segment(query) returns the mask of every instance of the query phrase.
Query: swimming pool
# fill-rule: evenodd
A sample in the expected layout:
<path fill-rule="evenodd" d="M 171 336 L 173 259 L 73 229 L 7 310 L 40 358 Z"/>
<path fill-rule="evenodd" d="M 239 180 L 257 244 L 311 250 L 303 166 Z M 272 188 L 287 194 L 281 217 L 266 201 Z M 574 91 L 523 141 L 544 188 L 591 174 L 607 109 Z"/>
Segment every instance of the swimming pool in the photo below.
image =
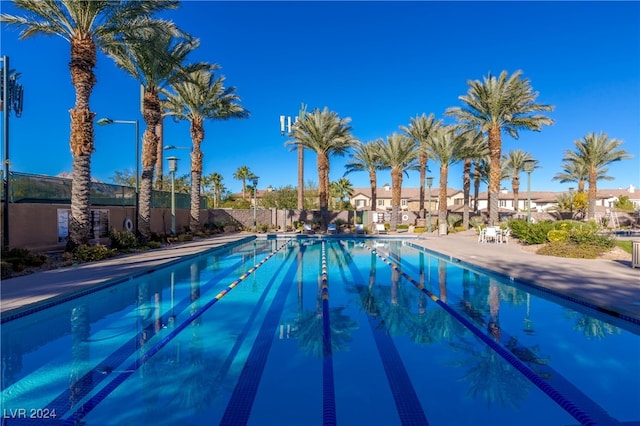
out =
<path fill-rule="evenodd" d="M 638 326 L 491 273 L 453 262 L 400 239 L 266 238 L 189 257 L 186 261 L 5 322 L 2 326 L 2 424 L 171 425 L 319 425 L 530 425 L 616 424 L 640 420 L 640 331 Z"/>

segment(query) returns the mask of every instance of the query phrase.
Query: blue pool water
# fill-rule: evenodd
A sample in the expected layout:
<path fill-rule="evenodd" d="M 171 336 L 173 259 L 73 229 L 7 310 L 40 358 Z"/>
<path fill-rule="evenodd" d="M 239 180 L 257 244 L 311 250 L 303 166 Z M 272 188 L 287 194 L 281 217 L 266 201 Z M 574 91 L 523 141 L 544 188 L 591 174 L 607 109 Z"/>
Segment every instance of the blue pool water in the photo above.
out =
<path fill-rule="evenodd" d="M 296 239 L 260 239 L 191 257 L 183 262 L 2 323 L 2 424 L 179 425 L 532 425 L 622 424 L 640 421 L 640 327 L 468 265 L 458 264 L 399 239 L 306 238 Z"/>

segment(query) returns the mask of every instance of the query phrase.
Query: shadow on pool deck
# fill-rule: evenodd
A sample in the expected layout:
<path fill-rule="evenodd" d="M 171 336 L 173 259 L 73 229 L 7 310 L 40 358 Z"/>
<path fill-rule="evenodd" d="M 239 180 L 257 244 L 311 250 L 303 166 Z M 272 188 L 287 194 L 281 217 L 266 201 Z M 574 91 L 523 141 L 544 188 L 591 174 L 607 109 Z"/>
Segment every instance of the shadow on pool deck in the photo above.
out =
<path fill-rule="evenodd" d="M 623 314 L 640 321 L 640 269 L 633 269 L 628 262 L 560 258 L 538 255 L 524 250 L 514 240 L 508 244 L 478 244 L 474 230 L 445 236 L 429 235 L 410 240 L 416 244 L 458 260 L 476 265 L 524 281 L 534 282 L 540 286 L 598 306 L 606 310 Z M 178 244 L 160 249 L 130 254 L 107 260 L 36 273 L 3 281 L 0 290 L 0 311 L 3 317 L 19 311 L 26 307 L 47 299 L 81 291 L 104 282 L 143 273 L 180 258 L 251 237 L 250 233 L 220 235 L 205 239 Z"/>

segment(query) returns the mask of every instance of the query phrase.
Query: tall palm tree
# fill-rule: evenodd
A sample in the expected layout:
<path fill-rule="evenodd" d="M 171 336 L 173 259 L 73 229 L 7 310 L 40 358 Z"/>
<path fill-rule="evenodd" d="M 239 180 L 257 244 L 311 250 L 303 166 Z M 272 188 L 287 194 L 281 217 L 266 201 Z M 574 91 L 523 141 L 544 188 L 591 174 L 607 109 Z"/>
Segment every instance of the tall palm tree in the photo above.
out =
<path fill-rule="evenodd" d="M 176 120 L 186 120 L 190 122 L 190 130 L 193 147 L 191 154 L 191 168 L 192 180 L 191 197 L 190 228 L 193 232 L 200 227 L 200 182 L 202 175 L 202 168 L 203 154 L 201 150 L 201 146 L 205 138 L 204 120 L 208 119 L 213 120 L 225 120 L 233 118 L 247 118 L 250 113 L 239 104 L 240 98 L 235 94 L 236 87 L 224 87 L 225 76 L 216 76 L 213 71 L 219 67 L 213 65 L 205 69 L 201 69 L 190 72 L 186 77 L 171 84 L 172 92 L 166 92 L 168 113 Z M 243 187 L 243 200 L 246 187 L 246 180 L 251 172 L 244 165 L 234 174 L 234 178 L 238 178 L 237 174 L 245 169 L 247 173 L 242 177 Z"/>
<path fill-rule="evenodd" d="M 438 218 L 439 224 L 446 224 L 448 211 L 447 206 L 448 169 L 450 165 L 454 164 L 463 159 L 465 145 L 470 142 L 465 133 L 456 132 L 454 127 L 450 126 L 444 126 L 435 131 L 434 133 L 426 143 L 426 150 L 429 156 L 435 161 L 440 163 L 439 191 L 438 210 Z"/>
<path fill-rule="evenodd" d="M 177 7 L 179 1 L 124 1 L 120 2 L 104 1 L 85 1 L 63 0 L 58 1 L 20 0 L 14 2 L 17 7 L 24 10 L 26 14 L 22 16 L 0 14 L 0 21 L 21 28 L 20 39 L 24 39 L 38 34 L 59 36 L 71 44 L 69 65 L 72 83 L 75 90 L 75 106 L 70 110 L 71 120 L 70 146 L 72 155 L 73 179 L 72 184 L 69 244 L 66 248 L 71 249 L 88 242 L 90 229 L 90 185 L 91 170 L 90 166 L 91 156 L 94 150 L 94 113 L 90 108 L 90 97 L 97 80 L 94 71 L 97 60 L 97 52 L 117 43 L 123 31 L 139 30 L 166 23 L 147 18 L 156 12 Z"/>
<path fill-rule="evenodd" d="M 167 26 L 153 31 L 128 31 L 120 44 L 110 46 L 107 52 L 120 68 L 140 82 L 144 89 L 142 113 L 146 126 L 143 136 L 142 155 L 142 172 L 140 186 L 138 220 L 141 237 L 147 240 L 150 236 L 152 183 L 157 156 L 158 137 L 155 132 L 162 118 L 165 103 L 160 100 L 161 91 L 170 84 L 183 80 L 194 70 L 211 66 L 207 64 L 195 64 L 184 67 L 187 55 L 199 46 L 199 41 L 185 33 Z M 192 159 L 200 153 L 193 148 Z"/>
<path fill-rule="evenodd" d="M 243 199 L 245 199 L 246 187 L 246 181 L 249 176 L 253 174 L 247 166 L 240 166 L 233 175 L 234 179 L 239 180 L 242 182 L 242 195 Z"/>
<path fill-rule="evenodd" d="M 477 200 L 480 180 L 477 162 L 488 155 L 488 151 L 482 133 L 475 131 L 463 132 L 463 137 L 468 138 L 460 153 L 463 159 L 463 225 L 466 230 L 469 226 L 470 206 L 471 176 L 472 164 L 476 161 L 475 171 L 477 175 L 477 185 L 475 189 L 474 210 L 477 211 Z"/>
<path fill-rule="evenodd" d="M 524 163 L 527 161 L 535 161 L 531 154 L 520 149 L 510 150 L 504 158 L 506 170 L 511 179 L 513 194 L 514 211 L 518 211 L 519 201 L 520 172 L 524 170 Z"/>
<path fill-rule="evenodd" d="M 427 116 L 424 114 L 411 118 L 409 126 L 400 126 L 400 130 L 408 136 L 417 144 L 418 150 L 418 166 L 420 175 L 419 200 L 419 207 L 422 212 L 422 218 L 426 216 L 425 203 L 425 178 L 427 170 L 427 165 L 429 157 L 427 152 L 426 145 L 433 134 L 442 124 L 442 120 L 436 120 L 434 114 L 432 113 Z"/>
<path fill-rule="evenodd" d="M 589 167 L 578 159 L 574 158 L 567 158 L 566 154 L 572 151 L 565 151 L 565 157 L 562 165 L 562 172 L 557 173 L 551 180 L 558 180 L 562 183 L 570 183 L 575 182 L 577 185 L 577 192 L 582 194 L 585 190 L 585 187 L 589 179 Z M 605 167 L 598 169 L 598 173 L 597 180 L 614 180 L 614 177 L 607 175 L 609 169 Z"/>
<path fill-rule="evenodd" d="M 376 210 L 377 196 L 376 197 L 377 185 L 377 172 L 382 167 L 379 154 L 380 145 L 374 141 L 365 142 L 357 141 L 350 159 L 345 166 L 345 176 L 350 173 L 358 171 L 367 171 L 369 174 L 369 180 L 371 191 L 371 203 L 370 210 Z"/>
<path fill-rule="evenodd" d="M 395 133 L 390 136 L 388 136 L 386 142 L 380 141 L 380 156 L 384 169 L 390 169 L 391 173 L 392 187 L 392 214 L 390 226 L 391 231 L 395 231 L 397 227 L 397 218 L 401 200 L 401 191 L 403 176 L 409 169 L 415 169 L 417 164 L 418 150 L 413 140 L 405 135 Z"/>
<path fill-rule="evenodd" d="M 293 139 L 285 142 L 285 146 L 294 146 L 298 148 L 298 144 L 317 153 L 319 207 L 321 211 L 321 227 L 326 229 L 326 216 L 328 207 L 329 187 L 329 178 L 330 164 L 329 159 L 331 155 L 344 155 L 348 149 L 355 145 L 357 140 L 351 135 L 350 118 L 340 119 L 336 112 L 331 111 L 326 107 L 321 111 L 316 108 L 313 112 L 305 114 L 303 118 L 299 119 L 293 129 Z"/>
<path fill-rule="evenodd" d="M 533 91 L 528 79 L 521 78 L 522 71 L 518 70 L 509 77 L 505 70 L 496 78 L 489 73 L 482 83 L 480 80 L 468 81 L 469 88 L 467 95 L 458 97 L 466 105 L 462 107 L 454 107 L 447 109 L 446 115 L 453 116 L 461 123 L 469 129 L 476 129 L 488 134 L 488 146 L 490 153 L 490 175 L 488 191 L 489 195 L 490 213 L 489 222 L 494 225 L 498 220 L 502 140 L 502 131 L 506 132 L 515 139 L 519 138 L 518 130 L 522 129 L 540 131 L 543 125 L 553 125 L 553 120 L 543 115 L 535 113 L 542 111 L 553 111 L 553 106 L 536 103 L 538 93 Z"/>
<path fill-rule="evenodd" d="M 588 179 L 589 183 L 588 192 L 588 219 L 594 219 L 595 215 L 595 208 L 597 189 L 597 181 L 606 165 L 618 161 L 632 157 L 623 149 L 619 149 L 623 141 L 616 139 L 609 139 L 606 133 L 589 133 L 581 139 L 574 141 L 576 151 L 566 152 L 565 158 L 565 162 L 571 161 L 588 169 Z"/>

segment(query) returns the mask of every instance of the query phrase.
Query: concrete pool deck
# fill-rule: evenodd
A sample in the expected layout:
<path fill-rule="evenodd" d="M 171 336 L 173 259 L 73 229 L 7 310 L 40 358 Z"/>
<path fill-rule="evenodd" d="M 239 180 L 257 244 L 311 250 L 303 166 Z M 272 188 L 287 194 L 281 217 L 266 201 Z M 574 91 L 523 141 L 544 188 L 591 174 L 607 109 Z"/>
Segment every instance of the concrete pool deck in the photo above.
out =
<path fill-rule="evenodd" d="M 449 257 L 506 275 L 518 280 L 535 282 L 537 285 L 599 307 L 606 311 L 612 311 L 640 321 L 640 269 L 633 269 L 628 261 L 572 259 L 537 255 L 525 250 L 513 240 L 506 244 L 478 243 L 474 230 L 445 236 L 429 235 L 410 239 L 416 244 Z M 12 315 L 46 300 L 81 291 L 108 281 L 140 274 L 185 256 L 192 255 L 253 236 L 249 233 L 221 235 L 199 240 L 171 245 L 160 249 L 123 255 L 115 258 L 31 274 L 2 281 L 0 288 L 0 311 L 3 317 Z"/>

